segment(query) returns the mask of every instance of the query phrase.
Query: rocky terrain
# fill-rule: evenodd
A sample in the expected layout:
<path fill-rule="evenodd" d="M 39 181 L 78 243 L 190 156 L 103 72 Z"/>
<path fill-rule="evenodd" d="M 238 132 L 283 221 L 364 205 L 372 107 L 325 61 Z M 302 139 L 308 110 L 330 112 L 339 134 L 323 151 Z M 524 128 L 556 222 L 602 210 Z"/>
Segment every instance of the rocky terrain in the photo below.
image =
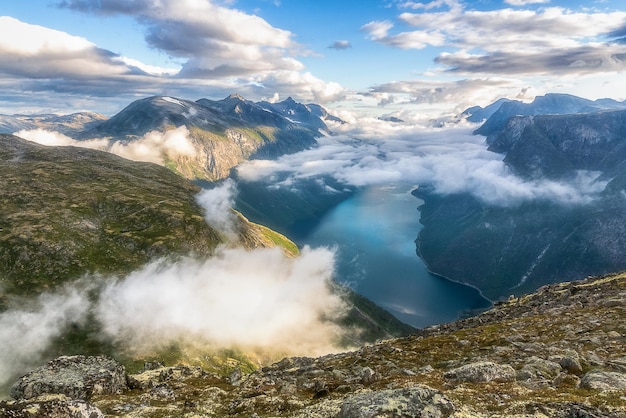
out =
<path fill-rule="evenodd" d="M 112 359 L 104 357 L 61 357 L 20 378 L 10 391 L 14 399 L 0 404 L 0 413 L 6 417 L 63 416 L 89 417 L 106 416 L 153 417 L 178 416 L 199 417 L 434 417 L 626 417 L 626 273 L 621 273 L 543 287 L 533 294 L 509 300 L 478 316 L 422 330 L 406 338 L 382 341 L 355 351 L 315 358 L 295 357 L 245 374 L 234 359 L 231 368 L 218 372 L 192 366 L 148 362 L 137 372 L 126 371 Z"/>

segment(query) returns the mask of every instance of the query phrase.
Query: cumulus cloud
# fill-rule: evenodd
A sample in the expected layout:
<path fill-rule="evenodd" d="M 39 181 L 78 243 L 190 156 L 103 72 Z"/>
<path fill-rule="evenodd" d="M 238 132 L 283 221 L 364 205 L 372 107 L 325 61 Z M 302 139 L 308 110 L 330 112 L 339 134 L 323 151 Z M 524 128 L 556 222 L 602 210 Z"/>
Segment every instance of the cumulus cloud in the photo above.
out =
<path fill-rule="evenodd" d="M 359 118 L 358 126 L 333 128 L 343 135 L 318 139 L 319 147 L 282 157 L 275 161 L 256 160 L 247 162 L 239 166 L 238 173 L 242 179 L 250 181 L 273 178 L 277 173 L 291 173 L 290 182 L 294 179 L 322 176 L 332 176 L 338 181 L 355 186 L 362 186 L 382 184 L 428 184 L 435 187 L 436 192 L 443 194 L 469 192 L 488 203 L 496 205 L 510 205 L 533 199 L 550 199 L 566 204 L 586 203 L 605 188 L 606 182 L 596 181 L 597 173 L 581 173 L 579 177 L 568 183 L 548 181 L 525 181 L 512 174 L 502 161 L 503 156 L 486 150 L 483 137 L 472 135 L 473 126 L 458 126 L 453 128 L 437 129 L 407 124 L 396 124 L 380 120 Z"/>
<path fill-rule="evenodd" d="M 288 258 L 278 249 L 260 249 L 250 252 L 240 249 L 221 249 L 212 259 L 201 261 L 188 259 L 175 264 L 153 263 L 104 289 L 96 310 L 106 334 L 132 351 L 152 350 L 181 342 L 199 346 L 226 347 L 235 346 L 246 349 L 277 352 L 283 354 L 315 355 L 337 350 L 337 340 L 341 332 L 336 326 L 324 320 L 341 314 L 345 307 L 340 298 L 330 290 L 334 261 L 333 253 L 324 249 L 311 250 L 306 247 L 298 258 Z"/>
<path fill-rule="evenodd" d="M 35 301 L 30 301 L 21 308 L 8 310 L 0 313 L 0 366 L 0 387 L 10 384 L 17 374 L 37 364 L 41 357 L 52 341 L 66 331 L 71 324 L 80 324 L 84 319 L 89 308 L 88 296 L 81 286 L 64 288 L 56 293 L 44 294 Z"/>
<path fill-rule="evenodd" d="M 523 83 L 509 78 L 499 77 L 490 77 L 486 78 L 477 78 L 448 81 L 444 80 L 426 80 L 396 81 L 373 86 L 367 94 L 379 100 L 379 106 L 384 106 L 396 102 L 404 104 L 435 104 L 446 105 L 454 110 L 455 116 L 470 106 L 478 104 L 486 105 L 498 99 L 504 91 L 514 98 L 524 89 L 528 89 Z"/>
<path fill-rule="evenodd" d="M 400 23 L 410 26 L 413 30 L 395 33 L 391 31 L 396 25 L 390 21 L 377 21 L 366 24 L 362 28 L 372 40 L 394 47 L 419 49 L 429 46 L 439 46 L 447 49 L 438 55 L 435 61 L 451 72 L 463 74 L 521 74 L 525 75 L 605 73 L 623 70 L 626 46 L 614 40 L 611 34 L 626 25 L 626 12 L 596 12 L 587 10 L 578 12 L 558 7 L 548 7 L 535 10 L 521 9 L 472 10 L 455 0 L 446 0 L 427 3 L 401 2 L 397 6 L 415 11 L 401 13 L 397 19 Z M 508 0 L 509 4 L 518 6 L 546 2 L 538 0 Z"/>
<path fill-rule="evenodd" d="M 26 77 L 38 79 L 72 77 L 84 77 L 99 73 L 102 77 L 113 76 L 120 76 L 132 74 L 132 69 L 123 63 L 118 56 L 97 46 L 81 37 L 72 36 L 66 33 L 36 25 L 28 24 L 7 16 L 0 16 L 0 24 L 3 29 L 0 33 L 0 73 L 22 77 Z"/>
<path fill-rule="evenodd" d="M 303 64 L 293 56 L 309 53 L 294 40 L 294 33 L 275 27 L 260 17 L 231 8 L 214 1 L 141 0 L 130 5 L 116 0 L 105 0 L 96 2 L 87 0 L 68 0 L 58 3 L 59 7 L 100 15 L 128 15 L 146 28 L 146 42 L 152 47 L 184 61 L 179 72 L 172 79 L 198 83 L 205 89 L 217 80 L 222 80 L 221 87 L 225 88 L 230 81 L 237 86 L 230 88 L 245 93 L 249 91 L 251 97 L 264 97 L 270 92 L 278 91 L 281 95 L 302 97 L 307 100 L 331 100 L 336 96 L 332 94 L 314 94 L 324 90 L 336 89 L 336 84 L 326 83 L 306 73 Z M 299 82 L 280 83 L 280 80 L 297 78 Z M 252 86 L 247 91 L 245 86 Z"/>

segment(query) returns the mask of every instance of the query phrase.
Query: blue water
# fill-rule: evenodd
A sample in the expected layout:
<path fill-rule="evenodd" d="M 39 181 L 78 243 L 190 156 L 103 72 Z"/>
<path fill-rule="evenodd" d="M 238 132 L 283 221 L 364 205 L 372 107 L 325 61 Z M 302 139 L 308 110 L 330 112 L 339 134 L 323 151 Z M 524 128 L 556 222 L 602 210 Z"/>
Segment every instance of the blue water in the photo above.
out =
<path fill-rule="evenodd" d="M 413 190 L 407 186 L 377 186 L 362 190 L 332 209 L 322 218 L 313 231 L 297 244 L 302 245 L 335 247 L 337 252 L 336 276 L 339 281 L 347 284 L 355 291 L 367 297 L 393 314 L 401 320 L 416 327 L 420 327 L 452 321 L 470 310 L 485 308 L 490 304 L 473 288 L 450 281 L 429 273 L 421 259 L 415 253 L 415 240 L 420 229 L 418 206 L 421 202 L 409 193 Z"/>

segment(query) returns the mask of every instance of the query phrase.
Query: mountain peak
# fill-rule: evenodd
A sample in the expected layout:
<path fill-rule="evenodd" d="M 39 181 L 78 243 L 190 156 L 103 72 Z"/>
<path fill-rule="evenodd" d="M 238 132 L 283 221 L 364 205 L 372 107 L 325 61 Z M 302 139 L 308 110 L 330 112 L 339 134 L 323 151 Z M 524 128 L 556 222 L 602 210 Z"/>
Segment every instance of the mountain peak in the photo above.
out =
<path fill-rule="evenodd" d="M 234 99 L 242 101 L 246 101 L 246 99 L 244 97 L 237 93 L 233 93 L 235 94 L 231 94 L 225 99 L 228 100 L 232 100 Z"/>

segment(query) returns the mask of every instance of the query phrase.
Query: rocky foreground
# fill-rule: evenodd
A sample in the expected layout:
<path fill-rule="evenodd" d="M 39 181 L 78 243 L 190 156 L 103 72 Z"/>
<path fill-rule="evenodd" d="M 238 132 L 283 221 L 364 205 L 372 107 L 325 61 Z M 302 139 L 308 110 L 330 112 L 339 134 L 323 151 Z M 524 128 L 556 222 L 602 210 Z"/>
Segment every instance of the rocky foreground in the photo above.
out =
<path fill-rule="evenodd" d="M 15 400 L 0 402 L 0 415 L 10 417 L 82 417 L 117 416 L 150 417 L 174 416 L 199 417 L 442 417 L 626 417 L 626 273 L 546 286 L 531 295 L 511 299 L 478 316 L 422 330 L 410 337 L 385 341 L 350 352 L 315 358 L 288 358 L 244 376 L 234 362 L 229 372 L 219 374 L 191 366 L 146 363 L 144 371 L 128 375 L 120 364 L 107 357 L 62 357 L 20 378 L 10 392 Z"/>

